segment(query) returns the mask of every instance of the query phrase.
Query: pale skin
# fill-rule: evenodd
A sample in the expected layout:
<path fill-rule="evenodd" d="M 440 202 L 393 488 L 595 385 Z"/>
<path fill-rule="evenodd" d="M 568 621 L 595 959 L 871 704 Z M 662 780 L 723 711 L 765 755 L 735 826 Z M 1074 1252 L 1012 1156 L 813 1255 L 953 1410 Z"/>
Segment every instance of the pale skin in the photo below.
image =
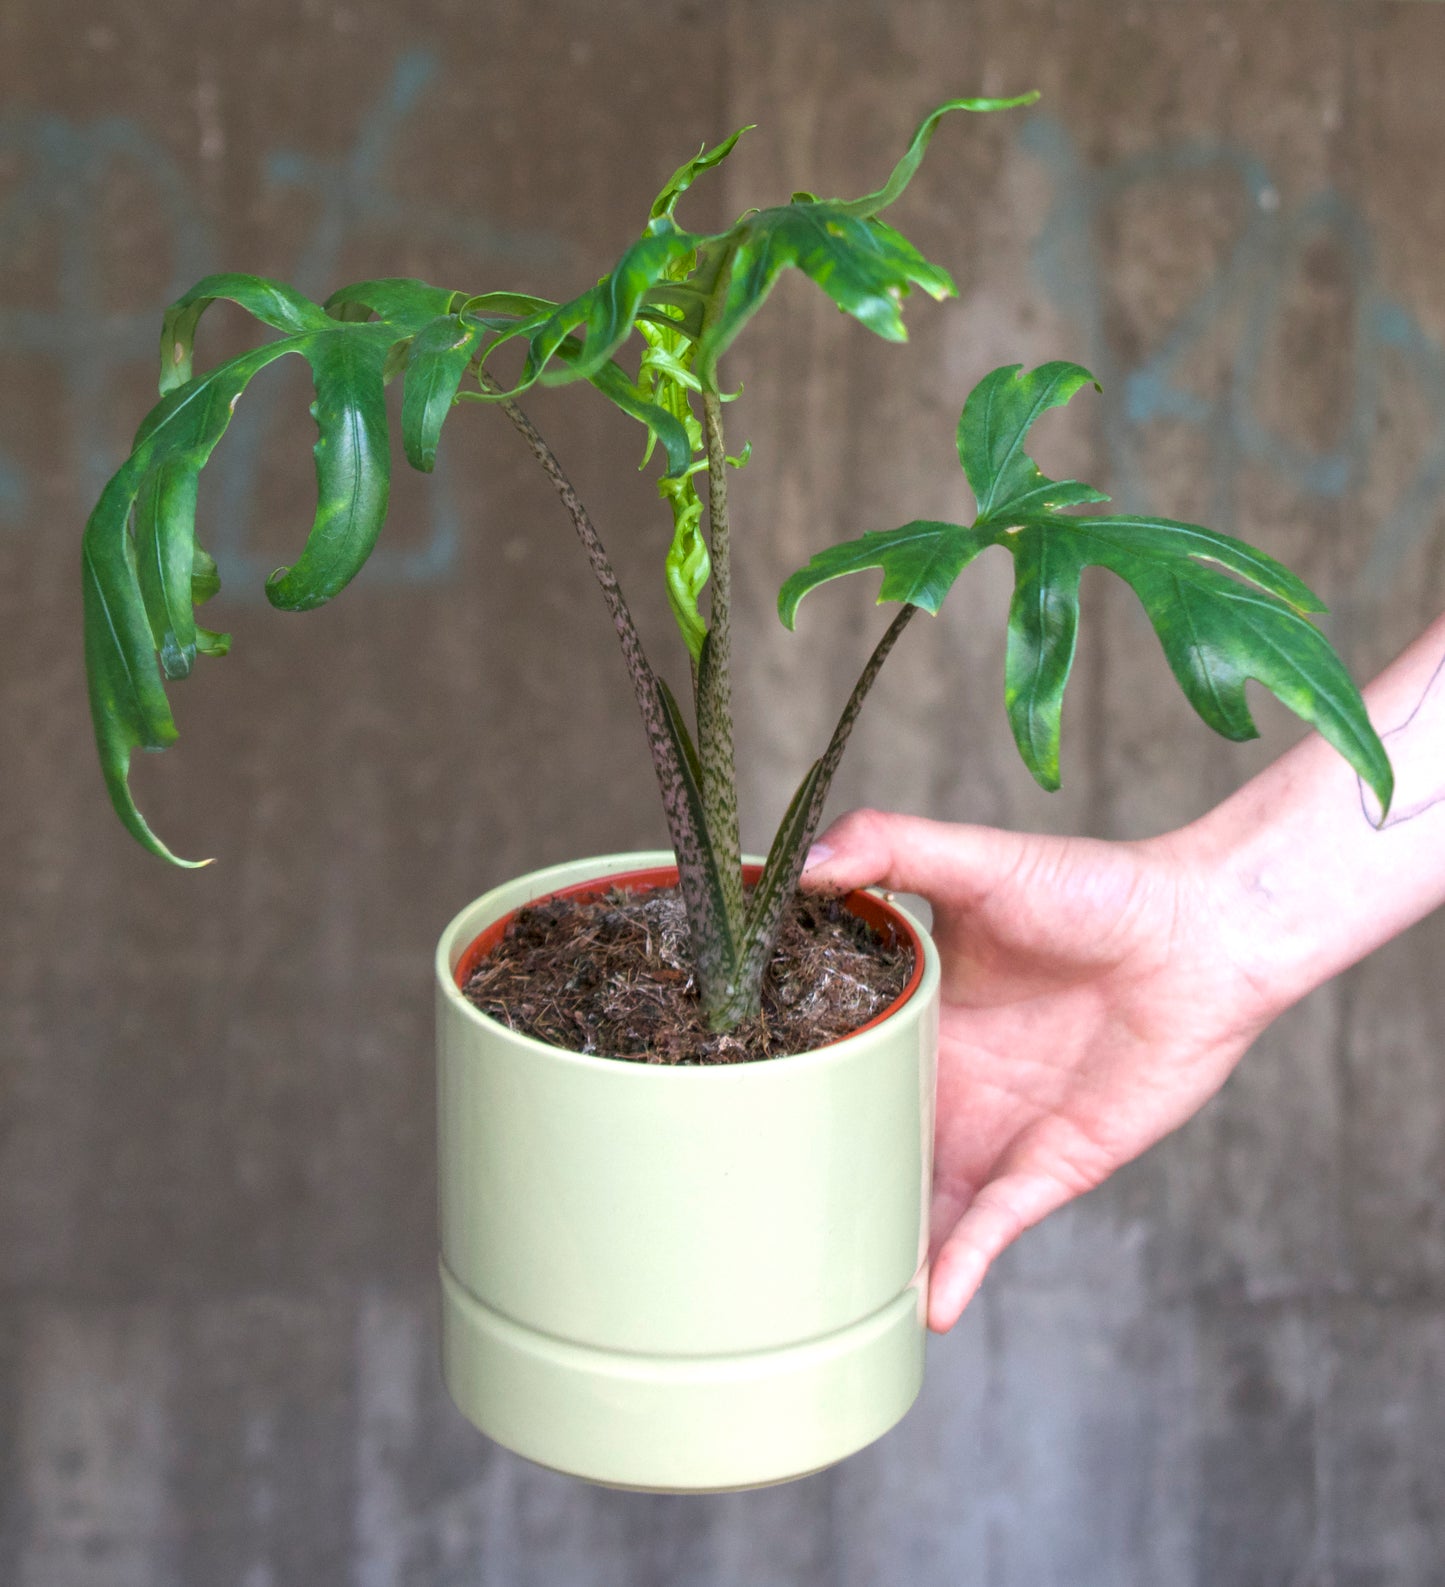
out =
<path fill-rule="evenodd" d="M 1292 1004 L 1445 902 L 1445 621 L 1442 617 L 1363 692 L 1396 771 L 1396 795 L 1386 822 L 1347 764 L 1314 734 L 1202 819 L 1157 838 L 1128 843 L 1027 835 L 864 810 L 842 817 L 815 844 L 803 884 L 824 890 L 872 885 L 929 898 L 943 968 L 929 1324 L 939 1333 L 953 1327 L 996 1256 L 1028 1227 L 1089 1189 L 1188 1119 L 1219 1089 L 1261 1031 Z"/>

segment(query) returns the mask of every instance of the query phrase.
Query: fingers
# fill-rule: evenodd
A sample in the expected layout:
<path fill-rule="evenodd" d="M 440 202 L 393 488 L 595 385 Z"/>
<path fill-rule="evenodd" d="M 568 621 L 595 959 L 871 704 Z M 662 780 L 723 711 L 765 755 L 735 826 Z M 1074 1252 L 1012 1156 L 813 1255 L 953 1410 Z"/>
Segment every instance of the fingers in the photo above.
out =
<path fill-rule="evenodd" d="M 838 819 L 813 845 L 802 880 L 804 888 L 845 891 L 864 886 L 879 886 L 892 891 L 916 893 L 937 902 L 967 904 L 976 901 L 1014 872 L 1026 851 L 1028 840 L 1014 833 L 860 809 Z"/>
<path fill-rule="evenodd" d="M 928 1326 L 941 1334 L 951 1329 L 977 1291 L 992 1261 L 1028 1228 L 1075 1197 L 1078 1192 L 1050 1176 L 1020 1173 L 1008 1174 L 982 1187 L 934 1258 L 929 1285 Z"/>

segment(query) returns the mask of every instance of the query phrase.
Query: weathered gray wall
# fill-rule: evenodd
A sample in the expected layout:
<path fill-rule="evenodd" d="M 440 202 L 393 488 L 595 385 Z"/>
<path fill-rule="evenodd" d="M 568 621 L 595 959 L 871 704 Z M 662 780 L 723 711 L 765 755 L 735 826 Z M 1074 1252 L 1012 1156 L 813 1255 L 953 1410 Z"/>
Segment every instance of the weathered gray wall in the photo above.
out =
<path fill-rule="evenodd" d="M 182 744 L 137 774 L 146 810 L 180 851 L 221 856 L 201 874 L 170 873 L 135 850 L 111 818 L 91 756 L 78 649 L 76 543 L 84 511 L 146 403 L 159 307 L 198 274 L 221 265 L 285 275 L 309 291 L 371 274 L 574 292 L 630 239 L 658 182 L 702 140 L 757 121 L 727 170 L 687 200 L 701 225 L 795 186 L 854 192 L 882 176 L 920 111 L 948 93 L 1043 88 L 1037 113 L 945 127 L 899 221 L 960 280 L 960 304 L 915 304 L 908 350 L 878 344 L 791 280 L 733 361 L 757 457 L 741 480 L 748 827 L 757 842 L 877 625 L 863 589 L 825 593 L 790 640 L 769 615 L 777 578 L 826 537 L 954 509 L 951 427 L 966 387 L 995 362 L 1076 356 L 1104 376 L 1107 393 L 1052 421 L 1046 455 L 1139 506 L 1205 516 L 1295 562 L 1335 606 L 1334 632 L 1367 675 L 1438 610 L 1445 592 L 1445 7 L 1391 3 L 1121 4 L 1114 0 L 537 3 L 0 0 L 0 876 L 0 1582 L 25 1587 L 378 1587 L 914 1583 L 916 1587 L 1420 1587 L 1445 1580 L 1445 1015 L 1437 918 L 1289 1016 L 1197 1123 L 1019 1245 L 933 1360 L 926 1396 L 899 1431 L 840 1470 L 779 1491 L 717 1500 L 646 1499 L 585 1489 L 492 1449 L 447 1406 L 435 1371 L 429 948 L 442 921 L 484 886 L 538 862 L 656 842 L 662 830 L 607 624 L 563 520 L 503 427 L 461 414 L 436 479 L 401 481 L 382 561 L 333 607 L 295 620 L 271 614 L 256 592 L 305 531 L 310 438 L 297 374 L 245 399 L 203 499 L 237 648 L 178 693 Z M 1060 796 L 1046 800 L 1017 765 L 1000 710 L 1004 569 L 980 565 L 955 611 L 912 631 L 863 726 L 839 796 L 951 816 L 1117 835 L 1159 830 L 1202 811 L 1291 737 L 1275 710 L 1262 748 L 1223 747 L 1190 717 L 1123 592 L 1091 581 Z M 536 406 L 612 538 L 653 632 L 665 634 L 650 484 L 607 460 L 625 426 L 560 392 Z M 218 310 L 210 347 L 239 334 Z"/>

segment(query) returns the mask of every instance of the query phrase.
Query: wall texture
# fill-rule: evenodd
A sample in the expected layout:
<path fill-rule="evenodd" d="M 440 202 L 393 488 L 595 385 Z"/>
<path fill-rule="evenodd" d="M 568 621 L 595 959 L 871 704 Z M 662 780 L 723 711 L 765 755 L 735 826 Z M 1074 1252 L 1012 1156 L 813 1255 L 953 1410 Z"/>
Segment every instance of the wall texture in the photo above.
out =
<path fill-rule="evenodd" d="M 295 620 L 268 611 L 258 589 L 305 533 L 311 463 L 300 376 L 278 371 L 242 405 L 202 497 L 236 649 L 176 693 L 183 742 L 136 774 L 145 809 L 179 851 L 220 856 L 204 873 L 171 873 L 136 851 L 111 818 L 92 760 L 78 644 L 77 539 L 87 508 L 148 402 L 160 307 L 200 273 L 223 266 L 285 276 L 312 293 L 388 273 L 569 296 L 632 237 L 659 182 L 702 141 L 757 121 L 728 167 L 686 200 L 699 226 L 797 187 L 853 193 L 882 178 L 922 109 L 953 92 L 1045 91 L 1035 112 L 946 126 L 897 219 L 961 284 L 959 303 L 912 305 L 909 348 L 885 347 L 789 280 L 732 364 L 756 457 L 740 481 L 747 829 L 760 842 L 879 624 L 863 588 L 819 594 L 793 639 L 770 616 L 776 581 L 829 536 L 954 511 L 961 494 L 950 434 L 965 389 L 994 362 L 1077 357 L 1106 387 L 1050 421 L 1045 458 L 1145 506 L 1260 538 L 1332 602 L 1332 632 L 1365 677 L 1438 612 L 1445 593 L 1444 7 L 1401 3 L 1120 4 L 1118 0 L 654 0 L 644 3 L 279 0 L 8 0 L 0 6 L 0 1147 L 0 1581 L 23 1587 L 774 1587 L 1280 1587 L 1424 1587 L 1445 1580 L 1445 1012 L 1439 972 L 1445 921 L 1431 920 L 1283 1020 L 1199 1120 L 1013 1251 L 955 1333 L 935 1346 L 925 1399 L 889 1439 L 831 1473 L 776 1491 L 704 1501 L 614 1495 L 547 1475 L 486 1444 L 447 1404 L 436 1371 L 429 953 L 440 923 L 486 885 L 540 862 L 657 842 L 663 831 L 608 625 L 567 527 L 504 426 L 459 414 L 435 479 L 402 478 L 376 567 L 331 607 Z M 1159 831 L 1201 812 L 1292 739 L 1293 721 L 1267 706 L 1262 746 L 1225 748 L 1190 716 L 1126 591 L 1092 578 L 1066 730 L 1064 793 L 1045 798 L 1016 763 L 1000 704 L 1006 571 L 984 559 L 956 610 L 912 629 L 863 724 L 837 800 L 1116 837 Z M 609 459 L 636 436 L 562 391 L 535 406 L 604 524 L 651 632 L 666 634 L 652 484 Z M 240 323 L 217 309 L 206 346 L 239 347 Z"/>

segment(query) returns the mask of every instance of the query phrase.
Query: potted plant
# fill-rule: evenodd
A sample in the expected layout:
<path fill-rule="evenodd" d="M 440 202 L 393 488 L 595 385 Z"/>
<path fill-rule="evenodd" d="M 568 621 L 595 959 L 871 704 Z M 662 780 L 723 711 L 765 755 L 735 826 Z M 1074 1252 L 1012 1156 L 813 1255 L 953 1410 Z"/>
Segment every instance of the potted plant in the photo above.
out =
<path fill-rule="evenodd" d="M 1257 679 L 1337 747 L 1388 806 L 1391 771 L 1356 690 L 1311 616 L 1324 608 L 1297 578 L 1264 553 L 1199 525 L 1096 511 L 1108 498 L 1082 481 L 1048 479 L 1024 448 L 1033 422 L 1093 381 L 1071 362 L 994 369 L 963 402 L 956 447 L 978 508 L 970 524 L 918 520 L 824 548 L 782 585 L 778 610 L 787 626 L 817 584 L 865 569 L 882 570 L 880 600 L 899 607 L 849 695 L 831 739 L 803 777 L 766 856 L 746 869 L 739 847 L 730 683 L 731 565 L 727 476 L 747 459 L 725 441 L 722 358 L 785 268 L 798 268 L 875 335 L 904 341 L 903 301 L 915 285 L 942 299 L 952 281 L 879 216 L 903 193 L 943 117 L 1029 104 L 1025 97 L 951 100 L 927 115 L 883 188 L 850 202 L 799 193 L 714 235 L 685 231 L 674 211 L 693 181 L 727 157 L 740 133 L 687 161 L 661 190 L 639 238 L 598 283 L 563 305 L 520 292 L 463 293 L 396 278 L 352 284 L 318 305 L 284 284 L 238 274 L 207 277 L 165 312 L 160 397 L 88 521 L 83 548 L 86 667 L 102 770 L 120 820 L 153 854 L 175 859 L 142 819 L 127 786 L 132 749 L 165 747 L 177 736 L 163 687 L 229 644 L 195 620 L 219 578 L 195 534 L 197 479 L 251 376 L 288 353 L 303 356 L 314 374 L 318 511 L 301 556 L 266 582 L 271 604 L 295 612 L 327 602 L 362 568 L 382 526 L 388 494 L 387 382 L 402 380 L 401 438 L 410 463 L 431 470 L 444 420 L 461 403 L 495 407 L 513 424 L 560 497 L 596 576 L 619 638 L 662 796 L 673 853 L 580 861 L 504 884 L 461 911 L 437 951 L 444 1358 L 452 1394 L 482 1428 L 535 1460 L 600 1481 L 645 1488 L 722 1489 L 788 1479 L 856 1451 L 902 1416 L 921 1384 L 938 968 L 927 934 L 896 905 L 858 897 L 848 907 L 912 954 L 907 987 L 880 1023 L 769 1061 L 663 1064 L 544 1043 L 463 995 L 519 907 L 570 893 L 593 899 L 617 878 L 645 910 L 674 879 L 685 911 L 685 958 L 666 973 L 683 984 L 697 1031 L 736 1058 L 737 1032 L 757 1028 L 806 853 L 854 721 L 887 655 L 918 610 L 932 612 L 973 557 L 1000 546 L 1016 563 L 1005 672 L 1007 713 L 1022 758 L 1041 785 L 1057 787 L 1060 708 L 1073 657 L 1081 569 L 1104 565 L 1136 589 L 1184 693 L 1209 726 L 1235 740 L 1254 736 L 1244 684 Z M 534 384 L 586 383 L 644 428 L 671 524 L 663 571 L 691 677 L 691 720 L 649 659 L 591 516 L 518 400 Z M 201 374 L 192 370 L 192 340 L 207 305 L 230 298 L 279 335 Z M 520 351 L 520 373 L 502 378 L 498 352 Z"/>

